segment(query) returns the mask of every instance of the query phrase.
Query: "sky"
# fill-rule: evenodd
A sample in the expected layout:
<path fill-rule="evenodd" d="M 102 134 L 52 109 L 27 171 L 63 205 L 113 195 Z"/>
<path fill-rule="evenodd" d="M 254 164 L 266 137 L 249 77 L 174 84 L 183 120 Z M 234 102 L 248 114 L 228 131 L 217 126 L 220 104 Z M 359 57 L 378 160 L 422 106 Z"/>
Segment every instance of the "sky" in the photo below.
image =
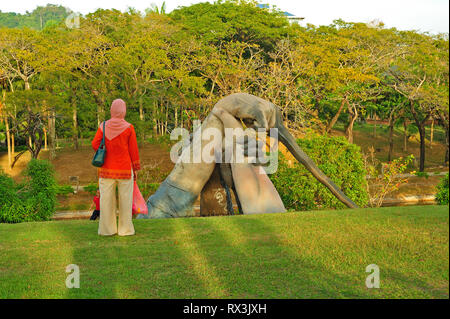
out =
<path fill-rule="evenodd" d="M 422 32 L 439 33 L 449 33 L 449 0 L 307 0 L 265 0 L 258 2 L 274 5 L 283 11 L 287 11 L 297 16 L 304 17 L 302 24 L 310 23 L 316 25 L 327 25 L 340 18 L 349 22 L 369 22 L 375 20 L 379 20 L 385 23 L 386 27 L 395 27 L 401 30 L 417 30 Z M 94 11 L 98 8 L 114 8 L 123 11 L 130 7 L 143 11 L 153 3 L 160 7 L 163 1 L 159 0 L 16 0 L 12 1 L 0 0 L 0 11 L 5 12 L 12 12 L 23 13 L 33 10 L 37 5 L 44 6 L 49 3 L 62 5 L 82 14 Z M 207 0 L 166 0 L 166 11 L 169 12 L 178 7 L 206 1 Z"/>

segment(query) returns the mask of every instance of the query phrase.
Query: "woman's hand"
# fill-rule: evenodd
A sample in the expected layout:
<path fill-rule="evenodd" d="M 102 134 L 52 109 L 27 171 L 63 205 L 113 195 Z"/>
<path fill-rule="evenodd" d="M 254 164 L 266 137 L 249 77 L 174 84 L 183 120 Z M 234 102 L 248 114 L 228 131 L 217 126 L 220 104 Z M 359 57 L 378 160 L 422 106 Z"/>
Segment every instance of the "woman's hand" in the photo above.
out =
<path fill-rule="evenodd" d="M 137 171 L 133 171 L 133 178 L 135 182 L 137 179 Z"/>

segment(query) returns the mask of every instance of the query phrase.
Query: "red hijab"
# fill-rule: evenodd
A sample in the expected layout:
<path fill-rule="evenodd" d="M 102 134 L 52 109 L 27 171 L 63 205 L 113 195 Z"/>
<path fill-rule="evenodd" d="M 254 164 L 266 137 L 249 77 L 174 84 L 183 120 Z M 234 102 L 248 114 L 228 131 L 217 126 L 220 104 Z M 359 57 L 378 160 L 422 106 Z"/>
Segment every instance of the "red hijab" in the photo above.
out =
<path fill-rule="evenodd" d="M 104 136 L 110 140 L 111 140 L 119 135 L 131 125 L 131 124 L 124 120 L 126 113 L 126 103 L 121 99 L 117 99 L 112 102 L 111 109 L 111 119 L 105 122 L 106 131 Z M 103 132 L 103 122 L 100 126 L 100 128 Z"/>

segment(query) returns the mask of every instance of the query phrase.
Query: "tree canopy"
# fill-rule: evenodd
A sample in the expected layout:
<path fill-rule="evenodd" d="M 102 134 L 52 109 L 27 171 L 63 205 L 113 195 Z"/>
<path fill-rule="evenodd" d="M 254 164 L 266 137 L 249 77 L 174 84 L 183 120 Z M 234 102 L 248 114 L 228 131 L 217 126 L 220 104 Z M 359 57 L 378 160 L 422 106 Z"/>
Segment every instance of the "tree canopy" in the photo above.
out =
<path fill-rule="evenodd" d="M 70 11 L 60 6 L 48 5 L 22 15 L 0 13 L 0 51 L 0 85 L 3 91 L 2 127 L 15 127 L 22 112 L 38 105 L 45 133 L 53 132 L 50 141 L 56 137 L 73 137 L 75 148 L 79 138 L 91 137 L 101 121 L 108 117 L 107 111 L 112 100 L 121 96 L 128 104 L 127 118 L 135 124 L 139 140 L 155 134 L 165 134 L 177 126 L 190 127 L 193 119 L 203 119 L 217 100 L 233 92 L 248 92 L 269 100 L 280 107 L 289 127 L 293 129 L 309 128 L 323 133 L 329 131 L 338 120 L 345 122 L 347 138 L 351 141 L 353 124 L 356 120 L 375 116 L 386 119 L 408 118 L 416 124 L 420 132 L 429 119 L 435 119 L 446 129 L 448 142 L 449 51 L 448 34 L 435 35 L 386 28 L 381 24 L 376 25 L 338 20 L 327 26 L 301 25 L 291 22 L 278 10 L 257 7 L 254 1 L 227 0 L 181 7 L 167 14 L 164 8 L 151 8 L 142 13 L 132 9 L 125 12 L 101 9 L 81 17 L 79 27 L 70 28 L 63 21 Z"/>

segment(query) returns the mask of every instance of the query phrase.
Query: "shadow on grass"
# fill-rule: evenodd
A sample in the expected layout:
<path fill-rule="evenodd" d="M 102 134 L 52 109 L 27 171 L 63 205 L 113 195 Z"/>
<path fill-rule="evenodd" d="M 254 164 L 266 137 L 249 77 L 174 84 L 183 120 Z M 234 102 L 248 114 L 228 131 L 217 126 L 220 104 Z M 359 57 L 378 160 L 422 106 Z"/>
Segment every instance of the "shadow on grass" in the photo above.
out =
<path fill-rule="evenodd" d="M 290 247 L 280 241 L 275 229 L 268 224 L 258 219 L 238 216 L 231 217 L 212 217 L 188 222 L 184 220 L 180 221 L 189 232 L 198 250 L 198 254 L 204 256 L 206 266 L 218 276 L 217 280 L 223 287 L 222 298 L 345 298 L 353 297 L 368 298 L 373 296 L 361 290 L 357 291 L 351 288 L 343 288 L 343 284 L 364 286 L 364 281 L 356 283 L 354 277 L 337 274 L 325 266 L 318 263 L 314 263 L 295 254 Z M 198 234 L 206 223 L 211 232 L 208 239 Z"/>
<path fill-rule="evenodd" d="M 274 286 L 277 290 L 276 296 L 284 298 L 369 298 L 374 297 L 365 289 L 364 280 L 360 281 L 354 276 L 339 274 L 321 261 L 321 258 L 312 258 L 304 256 L 296 251 L 296 247 L 289 244 L 282 240 L 282 234 L 279 233 L 280 228 L 276 229 L 271 223 L 271 219 L 283 216 L 280 214 L 266 215 L 266 218 L 250 218 L 244 222 L 238 222 L 237 218 L 231 221 L 243 233 L 248 233 L 252 228 L 260 230 L 259 236 L 269 236 L 277 250 L 271 254 L 274 261 L 273 266 L 276 271 L 278 281 L 274 281 Z M 246 243 L 247 246 L 255 245 L 248 239 Z M 364 287 L 364 289 L 355 289 L 355 287 Z"/>
<path fill-rule="evenodd" d="M 63 298 L 65 287 L 65 269 L 67 261 L 71 259 L 71 243 L 61 240 L 60 231 L 57 223 L 47 222 L 34 222 L 17 225 L 9 225 L 12 227 L 17 227 L 15 231 L 9 233 L 8 243 L 6 249 L 2 251 L 5 255 L 0 254 L 0 269 L 4 267 L 0 274 L 0 298 Z M 36 232 L 36 225 L 40 226 Z M 5 262 L 6 266 L 1 265 Z"/>
<path fill-rule="evenodd" d="M 180 230 L 177 226 L 177 220 L 148 220 L 135 222 L 136 235 L 124 237 L 115 236 L 107 237 L 97 236 L 98 223 L 94 221 L 95 229 L 91 226 L 83 233 L 66 232 L 61 234 L 69 241 L 74 243 L 72 262 L 80 267 L 80 289 L 68 289 L 65 298 L 191 298 L 201 296 L 207 296 L 210 291 L 198 284 L 203 281 L 190 269 L 189 256 L 184 249 L 178 247 L 179 238 L 177 234 Z"/>
<path fill-rule="evenodd" d="M 406 291 L 414 289 L 414 290 L 423 292 L 423 298 L 430 298 L 445 299 L 449 298 L 448 282 L 442 281 L 442 286 L 438 287 L 431 285 L 427 282 L 416 275 L 406 275 L 392 268 L 387 269 L 383 270 L 383 274 L 386 279 L 389 280 L 402 283 L 402 290 Z M 397 296 L 400 298 L 403 296 Z"/>

